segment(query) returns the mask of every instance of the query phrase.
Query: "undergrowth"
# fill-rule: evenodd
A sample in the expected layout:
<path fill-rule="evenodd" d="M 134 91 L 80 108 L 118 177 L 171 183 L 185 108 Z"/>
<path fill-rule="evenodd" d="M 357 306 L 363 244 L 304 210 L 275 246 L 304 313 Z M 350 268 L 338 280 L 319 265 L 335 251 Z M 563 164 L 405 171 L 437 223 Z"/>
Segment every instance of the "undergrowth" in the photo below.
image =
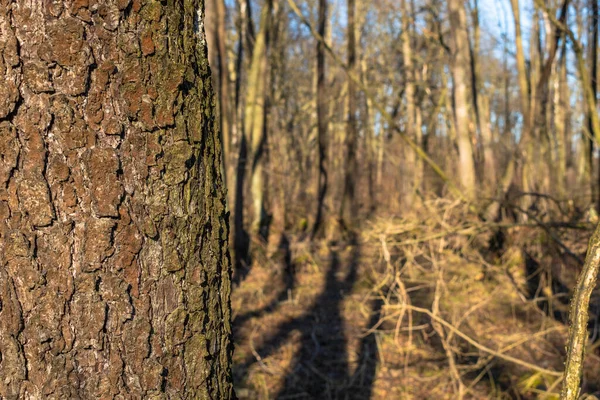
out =
<path fill-rule="evenodd" d="M 260 249 L 247 277 L 233 292 L 234 323 L 236 346 L 234 367 L 238 397 L 251 399 L 352 399 L 415 398 L 448 399 L 558 399 L 565 352 L 568 304 L 593 225 L 581 214 L 531 212 L 524 216 L 493 223 L 485 222 L 462 203 L 436 199 L 427 201 L 401 218 L 376 218 L 364 223 L 356 240 L 311 242 L 293 233 L 280 233 L 279 246 L 253 245 Z M 583 391 L 590 394 L 600 389 L 597 312 L 599 302 L 596 297 L 593 303 Z"/>

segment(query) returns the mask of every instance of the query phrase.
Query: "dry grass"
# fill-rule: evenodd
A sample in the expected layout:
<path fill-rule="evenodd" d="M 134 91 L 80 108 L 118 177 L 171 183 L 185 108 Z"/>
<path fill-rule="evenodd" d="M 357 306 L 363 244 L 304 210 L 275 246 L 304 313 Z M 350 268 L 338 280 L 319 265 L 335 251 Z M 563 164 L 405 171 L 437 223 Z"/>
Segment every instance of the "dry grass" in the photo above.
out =
<path fill-rule="evenodd" d="M 437 200 L 427 202 L 411 214 L 400 218 L 371 221 L 363 230 L 357 244 L 352 246 L 313 244 L 291 240 L 291 265 L 285 265 L 277 253 L 254 265 L 245 281 L 232 293 L 236 347 L 234 360 L 238 397 L 250 399 L 375 399 L 402 398 L 449 399 L 558 398 L 567 328 L 563 322 L 569 293 L 562 293 L 560 288 L 571 287 L 579 268 L 575 258 L 584 256 L 589 230 L 540 227 L 538 223 L 504 224 L 484 224 L 461 203 Z M 600 377 L 593 373 L 600 365 L 596 349 L 588 352 L 588 370 L 583 388 L 591 393 L 600 387 Z M 503 240 L 500 246 L 489 246 L 493 238 Z"/>

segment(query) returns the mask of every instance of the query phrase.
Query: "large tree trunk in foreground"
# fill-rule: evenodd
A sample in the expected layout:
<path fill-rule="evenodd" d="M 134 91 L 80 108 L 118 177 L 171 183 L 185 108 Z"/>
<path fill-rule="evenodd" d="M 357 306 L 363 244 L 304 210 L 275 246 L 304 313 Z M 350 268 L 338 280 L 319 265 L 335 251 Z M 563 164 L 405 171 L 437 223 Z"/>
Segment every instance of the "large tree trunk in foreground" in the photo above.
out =
<path fill-rule="evenodd" d="M 220 145 L 203 33 L 202 2 L 190 1 L 177 5 L 123 0 L 98 2 L 97 7 L 87 7 L 87 2 L 6 1 L 0 2 L 0 198 L 0 397 L 5 399 L 46 398 L 202 398 L 223 399 L 233 397 L 231 378 L 230 267 L 227 250 L 228 229 L 225 211 L 225 197 L 219 165 Z"/>

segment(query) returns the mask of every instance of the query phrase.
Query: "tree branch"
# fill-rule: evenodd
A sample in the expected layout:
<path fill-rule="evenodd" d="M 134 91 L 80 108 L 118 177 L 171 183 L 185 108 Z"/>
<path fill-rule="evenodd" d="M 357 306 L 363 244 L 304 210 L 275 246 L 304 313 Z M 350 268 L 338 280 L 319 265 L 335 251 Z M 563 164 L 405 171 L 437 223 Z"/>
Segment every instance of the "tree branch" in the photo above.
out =
<path fill-rule="evenodd" d="M 564 380 L 561 395 L 561 400 L 574 400 L 579 397 L 581 376 L 582 377 L 585 348 L 588 337 L 588 321 L 589 317 L 588 310 L 592 292 L 595 287 L 600 266 L 600 223 L 596 229 L 590 240 L 584 266 L 579 278 L 571 304 L 570 315 L 569 320 L 570 324 Z"/>

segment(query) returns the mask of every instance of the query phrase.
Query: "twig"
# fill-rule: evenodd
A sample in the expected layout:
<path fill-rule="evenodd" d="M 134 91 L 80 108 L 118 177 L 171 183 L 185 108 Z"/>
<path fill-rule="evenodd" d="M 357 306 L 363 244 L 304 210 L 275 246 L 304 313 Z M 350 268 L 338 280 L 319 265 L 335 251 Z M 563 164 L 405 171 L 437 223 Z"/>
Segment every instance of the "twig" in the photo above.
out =
<path fill-rule="evenodd" d="M 511 207 L 523 213 L 534 220 L 539 226 L 547 232 L 551 239 L 555 241 L 564 251 L 576 260 L 577 260 L 579 264 L 583 265 L 584 263 L 582 259 L 576 254 L 568 248 L 554 232 L 550 228 L 550 227 L 534 215 L 528 211 L 523 209 L 520 207 L 515 205 L 511 205 Z"/>
<path fill-rule="evenodd" d="M 479 343 L 467 335 L 456 328 L 451 324 L 440 317 L 432 313 L 430 310 L 423 308 L 410 305 L 405 305 L 403 306 L 417 312 L 428 315 L 428 316 L 447 328 L 455 334 L 463 339 L 478 349 L 496 357 L 531 370 L 543 373 L 552 376 L 563 376 L 562 372 L 547 369 L 536 365 L 501 353 Z"/>
<path fill-rule="evenodd" d="M 439 336 L 446 354 L 450 371 L 455 385 L 455 390 L 457 393 L 457 398 L 462 400 L 464 396 L 465 387 L 462 381 L 461 376 L 456 365 L 455 356 L 450 342 L 452 338 L 452 333 L 446 335 L 444 331 L 441 327 L 438 318 L 432 318 L 438 322 L 432 323 L 432 326 Z M 434 262 L 438 271 L 438 278 L 436 281 L 436 285 L 434 294 L 434 298 L 432 306 L 432 315 L 436 317 L 439 312 L 439 304 L 441 297 L 441 291 L 440 289 L 444 282 L 443 275 L 443 269 L 439 267 L 435 261 Z"/>

